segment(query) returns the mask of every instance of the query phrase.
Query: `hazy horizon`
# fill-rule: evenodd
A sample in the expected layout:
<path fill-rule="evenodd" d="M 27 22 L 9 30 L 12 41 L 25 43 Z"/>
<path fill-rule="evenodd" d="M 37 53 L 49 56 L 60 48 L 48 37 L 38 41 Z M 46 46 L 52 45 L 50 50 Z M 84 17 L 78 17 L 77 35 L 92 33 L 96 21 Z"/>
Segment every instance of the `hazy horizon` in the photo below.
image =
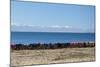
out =
<path fill-rule="evenodd" d="M 44 32 L 36 31 L 10 31 L 13 32 L 31 32 L 35 33 L 33 32 L 38 33 L 94 33 L 95 35 L 95 32 L 48 32 L 42 31 Z"/>

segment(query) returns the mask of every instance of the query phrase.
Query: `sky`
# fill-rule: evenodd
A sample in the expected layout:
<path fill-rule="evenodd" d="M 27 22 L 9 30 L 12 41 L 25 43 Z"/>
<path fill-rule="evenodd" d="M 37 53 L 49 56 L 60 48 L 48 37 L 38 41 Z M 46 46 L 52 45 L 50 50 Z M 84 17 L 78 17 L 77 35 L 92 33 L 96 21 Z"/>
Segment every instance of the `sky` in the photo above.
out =
<path fill-rule="evenodd" d="M 22 31 L 29 32 L 74 32 L 83 33 L 94 32 L 95 30 L 95 6 L 87 5 L 83 5 L 67 4 L 61 4 L 47 3 L 31 2 L 25 2 L 15 1 L 11 1 L 11 31 L 17 31 L 24 32 Z"/>

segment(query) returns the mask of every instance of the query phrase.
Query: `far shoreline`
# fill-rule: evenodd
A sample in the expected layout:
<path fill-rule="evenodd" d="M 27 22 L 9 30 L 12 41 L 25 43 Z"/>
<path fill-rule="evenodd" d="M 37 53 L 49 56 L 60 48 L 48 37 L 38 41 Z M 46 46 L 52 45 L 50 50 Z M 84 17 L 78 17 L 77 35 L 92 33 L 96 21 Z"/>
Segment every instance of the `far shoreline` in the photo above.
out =
<path fill-rule="evenodd" d="M 31 44 L 39 44 L 37 43 L 44 44 L 48 44 L 52 43 L 50 44 L 62 43 L 95 43 L 95 41 L 80 41 L 76 42 L 39 42 L 27 43 L 10 43 L 11 45 L 18 44 L 22 44 L 26 45 Z"/>

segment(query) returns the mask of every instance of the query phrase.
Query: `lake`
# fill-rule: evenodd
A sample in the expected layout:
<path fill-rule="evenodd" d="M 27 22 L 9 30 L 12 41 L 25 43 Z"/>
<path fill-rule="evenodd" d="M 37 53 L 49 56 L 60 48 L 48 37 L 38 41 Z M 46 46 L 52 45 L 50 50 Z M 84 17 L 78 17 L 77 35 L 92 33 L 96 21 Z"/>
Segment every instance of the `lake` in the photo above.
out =
<path fill-rule="evenodd" d="M 56 32 L 11 32 L 11 43 L 14 44 L 22 43 L 22 44 L 37 43 L 57 43 L 57 42 L 61 43 L 74 42 L 94 42 L 95 40 L 95 33 L 66 33 L 60 32 L 62 33 Z"/>

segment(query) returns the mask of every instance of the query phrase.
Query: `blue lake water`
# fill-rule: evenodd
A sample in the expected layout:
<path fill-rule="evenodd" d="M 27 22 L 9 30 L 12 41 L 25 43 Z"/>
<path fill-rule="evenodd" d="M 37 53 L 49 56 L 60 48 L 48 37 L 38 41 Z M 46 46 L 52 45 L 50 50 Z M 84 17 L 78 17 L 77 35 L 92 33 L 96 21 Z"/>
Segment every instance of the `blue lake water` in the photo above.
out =
<path fill-rule="evenodd" d="M 50 32 L 11 32 L 11 43 L 17 43 L 15 44 L 20 43 L 26 44 L 33 43 L 55 43 L 60 42 L 60 43 L 75 42 L 88 42 L 93 41 L 94 43 L 95 39 L 95 33 L 64 33 Z"/>

